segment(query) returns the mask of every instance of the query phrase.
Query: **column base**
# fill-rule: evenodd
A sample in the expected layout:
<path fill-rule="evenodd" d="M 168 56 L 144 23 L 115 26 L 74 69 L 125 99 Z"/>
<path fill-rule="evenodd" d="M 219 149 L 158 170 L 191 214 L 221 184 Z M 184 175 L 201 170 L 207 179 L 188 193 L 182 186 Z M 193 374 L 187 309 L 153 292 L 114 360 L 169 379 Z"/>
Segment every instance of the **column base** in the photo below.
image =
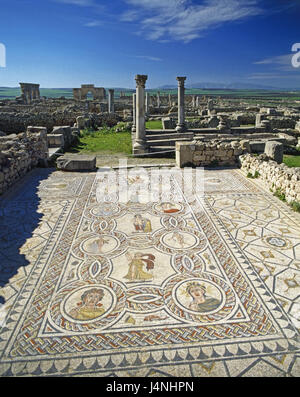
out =
<path fill-rule="evenodd" d="M 186 131 L 186 126 L 184 125 L 177 125 L 175 129 L 177 131 L 175 132 L 181 133 L 185 131 Z"/>
<path fill-rule="evenodd" d="M 148 146 L 146 142 L 147 141 L 136 140 L 133 146 L 133 155 L 142 154 L 148 153 Z"/>

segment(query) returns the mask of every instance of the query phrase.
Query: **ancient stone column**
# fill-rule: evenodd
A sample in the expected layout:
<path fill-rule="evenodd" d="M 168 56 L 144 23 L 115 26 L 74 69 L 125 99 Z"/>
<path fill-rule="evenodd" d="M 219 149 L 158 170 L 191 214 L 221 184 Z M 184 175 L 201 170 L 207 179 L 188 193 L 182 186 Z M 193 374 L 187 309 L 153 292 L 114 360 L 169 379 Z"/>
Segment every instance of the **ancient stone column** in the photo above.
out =
<path fill-rule="evenodd" d="M 145 102 L 145 109 L 147 115 L 149 112 L 149 93 L 146 93 Z"/>
<path fill-rule="evenodd" d="M 196 107 L 199 108 L 199 96 L 197 96 L 196 99 Z"/>
<path fill-rule="evenodd" d="M 109 89 L 108 102 L 108 113 L 114 113 L 114 89 Z"/>
<path fill-rule="evenodd" d="M 160 92 L 157 92 L 157 107 L 160 108 Z"/>
<path fill-rule="evenodd" d="M 176 129 L 177 132 L 183 132 L 185 129 L 185 102 L 184 104 L 185 98 L 185 83 L 186 77 L 177 77 L 178 85 L 178 121 Z"/>
<path fill-rule="evenodd" d="M 260 127 L 262 126 L 261 121 L 262 123 L 262 116 L 261 114 L 257 114 L 256 117 L 256 121 L 255 125 L 256 127 Z"/>
<path fill-rule="evenodd" d="M 208 115 L 211 115 L 212 109 L 213 111 L 213 103 L 211 99 L 209 99 L 208 102 L 207 107 L 208 111 Z"/>
<path fill-rule="evenodd" d="M 192 107 L 195 108 L 196 106 L 196 98 L 195 94 L 192 98 Z"/>
<path fill-rule="evenodd" d="M 136 94 L 134 93 L 132 98 L 133 102 L 132 104 L 133 106 L 133 119 L 132 132 L 132 134 L 133 132 L 135 137 L 136 127 Z"/>
<path fill-rule="evenodd" d="M 172 105 L 172 101 L 171 94 L 169 94 L 168 97 L 169 107 L 173 106 Z"/>
<path fill-rule="evenodd" d="M 135 142 L 133 148 L 133 154 L 144 154 L 147 148 L 147 144 L 145 134 L 145 84 L 148 77 L 147 75 L 135 75 L 136 85 L 136 137 Z"/>

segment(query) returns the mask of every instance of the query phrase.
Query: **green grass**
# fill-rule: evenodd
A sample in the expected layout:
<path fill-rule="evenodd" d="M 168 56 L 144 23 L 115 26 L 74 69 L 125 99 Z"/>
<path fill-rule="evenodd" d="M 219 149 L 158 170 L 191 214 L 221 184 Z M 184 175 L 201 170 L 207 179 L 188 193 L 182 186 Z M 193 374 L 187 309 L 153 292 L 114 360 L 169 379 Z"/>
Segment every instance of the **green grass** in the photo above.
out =
<path fill-rule="evenodd" d="M 253 174 L 249 172 L 247 175 L 248 178 L 255 179 L 259 177 L 260 175 L 261 174 L 257 171 L 256 170 L 253 176 Z"/>
<path fill-rule="evenodd" d="M 282 201 L 286 203 L 286 198 L 285 194 L 280 190 L 282 189 L 277 188 L 275 192 L 271 189 L 270 190 L 272 193 L 273 191 L 273 195 Z M 292 209 L 293 211 L 298 212 L 300 213 L 300 203 L 296 201 L 293 201 L 288 204 Z"/>
<path fill-rule="evenodd" d="M 286 198 L 284 193 L 278 188 L 277 188 L 273 195 L 281 200 L 281 201 L 286 202 Z"/>
<path fill-rule="evenodd" d="M 161 120 L 153 120 L 155 121 L 150 121 L 146 122 L 146 129 L 161 129 L 163 128 Z"/>
<path fill-rule="evenodd" d="M 289 167 L 300 167 L 300 152 L 299 155 L 284 155 L 283 162 Z"/>
<path fill-rule="evenodd" d="M 123 132 L 114 132 L 114 129 L 105 129 L 100 131 L 84 130 L 81 133 L 78 144 L 72 148 L 71 152 L 86 154 L 91 153 L 95 154 L 100 152 L 106 154 L 123 153 L 127 155 L 131 155 L 132 149 L 131 132 L 127 131 Z"/>

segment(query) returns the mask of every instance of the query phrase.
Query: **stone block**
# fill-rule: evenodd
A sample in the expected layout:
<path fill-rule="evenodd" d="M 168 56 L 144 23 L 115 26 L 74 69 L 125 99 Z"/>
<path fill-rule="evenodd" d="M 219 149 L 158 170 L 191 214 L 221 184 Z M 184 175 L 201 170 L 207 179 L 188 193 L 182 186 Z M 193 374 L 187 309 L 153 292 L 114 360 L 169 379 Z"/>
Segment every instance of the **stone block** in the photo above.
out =
<path fill-rule="evenodd" d="M 265 154 L 271 159 L 275 161 L 279 164 L 282 163 L 283 159 L 283 144 L 275 141 L 268 141 L 265 146 Z"/>
<path fill-rule="evenodd" d="M 79 130 L 84 129 L 86 127 L 85 118 L 82 116 L 78 116 L 76 119 L 77 126 Z"/>
<path fill-rule="evenodd" d="M 164 117 L 166 118 L 162 118 L 162 122 L 163 128 L 164 130 L 169 129 L 175 129 L 176 125 L 175 121 L 170 117 Z"/>
<path fill-rule="evenodd" d="M 49 134 L 47 135 L 48 143 L 49 148 L 60 147 L 58 148 L 63 148 L 65 143 L 64 140 L 64 135 L 62 134 Z"/>
<path fill-rule="evenodd" d="M 240 146 L 243 151 L 244 152 L 251 153 L 250 143 L 249 140 L 241 140 L 240 142 Z"/>
<path fill-rule="evenodd" d="M 83 155 L 65 155 L 57 159 L 57 167 L 59 170 L 68 171 L 94 171 L 96 168 L 96 158 L 95 156 Z"/>
<path fill-rule="evenodd" d="M 250 142 L 250 148 L 252 153 L 263 153 L 265 148 L 265 142 L 259 141 L 254 141 Z"/>
<path fill-rule="evenodd" d="M 28 132 L 26 133 L 42 133 L 47 134 L 47 129 L 46 127 L 32 126 L 28 126 L 26 131 Z"/>

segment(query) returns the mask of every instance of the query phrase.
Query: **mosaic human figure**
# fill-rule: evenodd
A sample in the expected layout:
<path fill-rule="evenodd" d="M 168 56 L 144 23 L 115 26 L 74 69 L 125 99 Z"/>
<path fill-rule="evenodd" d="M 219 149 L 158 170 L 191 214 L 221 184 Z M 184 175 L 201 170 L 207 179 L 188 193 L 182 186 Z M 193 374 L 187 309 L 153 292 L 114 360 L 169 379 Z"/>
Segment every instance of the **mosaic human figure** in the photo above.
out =
<path fill-rule="evenodd" d="M 151 254 L 145 254 L 138 252 L 132 255 L 128 251 L 125 256 L 129 263 L 129 267 L 127 275 L 123 277 L 132 282 L 145 281 L 153 279 L 153 275 L 148 272 L 154 268 L 154 264 L 155 256 Z M 147 272 L 144 270 L 145 264 Z"/>
<path fill-rule="evenodd" d="M 172 236 L 172 240 L 179 244 L 181 248 L 184 248 L 185 244 L 184 236 L 178 232 L 174 232 Z"/>
<path fill-rule="evenodd" d="M 91 320 L 97 318 L 105 313 L 105 309 L 101 303 L 100 303 L 104 296 L 104 292 L 103 289 L 97 288 L 92 289 L 84 292 L 81 296 L 81 300 L 77 303 L 77 307 L 72 309 L 69 314 L 75 319 L 80 320 Z"/>
<path fill-rule="evenodd" d="M 188 308 L 194 311 L 201 312 L 208 312 L 214 310 L 218 308 L 221 302 L 217 299 L 206 295 L 206 289 L 205 285 L 202 285 L 196 282 L 192 282 L 194 283 L 189 283 L 186 289 L 186 292 L 191 296 L 192 300 L 192 302 L 190 303 Z"/>
<path fill-rule="evenodd" d="M 161 203 L 160 206 L 161 209 L 164 213 L 169 214 L 176 213 L 180 211 L 180 210 L 173 205 L 173 204 L 169 202 L 164 202 L 166 203 Z"/>
<path fill-rule="evenodd" d="M 109 243 L 109 241 L 104 239 L 105 238 L 101 237 L 99 238 L 88 245 L 88 249 L 90 253 L 95 254 L 99 254 L 103 253 L 103 249 L 104 245 Z"/>
<path fill-rule="evenodd" d="M 152 232 L 152 230 L 151 221 L 147 218 L 145 218 L 138 214 L 134 216 L 134 226 L 136 231 L 141 232 L 148 233 Z"/>

